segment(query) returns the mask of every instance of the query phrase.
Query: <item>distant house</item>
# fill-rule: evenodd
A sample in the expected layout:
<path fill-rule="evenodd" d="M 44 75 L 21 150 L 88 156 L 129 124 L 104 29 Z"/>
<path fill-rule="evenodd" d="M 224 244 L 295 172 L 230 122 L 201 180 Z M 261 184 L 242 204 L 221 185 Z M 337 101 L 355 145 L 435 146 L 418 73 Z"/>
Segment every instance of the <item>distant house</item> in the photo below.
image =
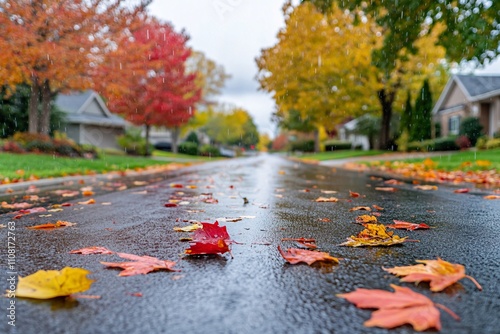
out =
<path fill-rule="evenodd" d="M 360 147 L 364 150 L 370 150 L 370 145 L 369 138 L 365 135 L 363 135 L 356 133 L 356 129 L 358 122 L 360 118 L 356 118 L 343 124 L 338 127 L 338 134 L 339 140 L 351 142 L 353 148 Z"/>
<path fill-rule="evenodd" d="M 441 136 L 457 135 L 459 131 L 460 122 L 466 117 L 478 117 L 483 128 L 484 133 L 491 137 L 496 132 L 500 131 L 500 76 L 480 75 L 454 75 L 448 82 L 433 109 L 433 122 L 441 124 Z"/>
<path fill-rule="evenodd" d="M 67 125 L 65 131 L 68 137 L 80 144 L 90 144 L 102 148 L 118 148 L 116 141 L 116 137 L 124 133 L 128 123 L 122 118 L 112 114 L 108 109 L 100 96 L 95 91 L 87 90 L 87 91 L 68 94 L 59 94 L 55 101 L 55 105 L 62 111 L 66 113 L 66 119 Z"/>

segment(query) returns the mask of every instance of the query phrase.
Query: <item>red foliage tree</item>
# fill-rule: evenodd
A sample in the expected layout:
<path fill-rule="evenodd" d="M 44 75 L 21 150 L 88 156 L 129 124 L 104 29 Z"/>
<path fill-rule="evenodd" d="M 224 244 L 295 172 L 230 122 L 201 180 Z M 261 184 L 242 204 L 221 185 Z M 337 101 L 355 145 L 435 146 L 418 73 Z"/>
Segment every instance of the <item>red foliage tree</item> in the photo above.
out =
<path fill-rule="evenodd" d="M 162 23 L 153 20 L 144 25 L 144 27 L 134 34 L 134 39 L 126 44 L 126 49 L 122 50 L 123 56 L 147 45 L 147 50 L 144 54 L 143 59 L 135 64 L 136 68 L 142 68 L 141 72 L 147 74 L 134 76 L 117 94 L 104 87 L 104 94 L 108 96 L 110 110 L 123 115 L 131 122 L 137 125 L 144 125 L 146 130 L 146 141 L 149 142 L 149 134 L 151 126 L 163 126 L 169 128 L 172 132 L 174 153 L 177 151 L 177 136 L 179 128 L 194 116 L 195 105 L 201 98 L 201 90 L 195 84 L 196 74 L 186 72 L 186 62 L 192 51 L 186 44 L 188 37 L 183 33 L 177 33 L 170 24 Z"/>

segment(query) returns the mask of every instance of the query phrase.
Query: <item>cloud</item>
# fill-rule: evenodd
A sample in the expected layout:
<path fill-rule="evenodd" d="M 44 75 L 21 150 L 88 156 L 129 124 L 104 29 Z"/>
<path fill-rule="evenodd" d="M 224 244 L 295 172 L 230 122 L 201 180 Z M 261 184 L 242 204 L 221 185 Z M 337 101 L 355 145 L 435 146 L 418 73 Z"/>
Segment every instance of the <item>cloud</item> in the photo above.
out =
<path fill-rule="evenodd" d="M 204 52 L 206 56 L 223 66 L 232 77 L 227 83 L 222 95 L 219 100 L 226 101 L 245 108 L 253 117 L 260 131 L 273 132 L 274 128 L 269 120 L 275 104 L 269 95 L 258 91 L 258 84 L 255 80 L 257 69 L 255 58 L 259 56 L 262 48 L 270 47 L 276 43 L 276 36 L 278 32 L 284 25 L 284 19 L 281 11 L 282 1 L 254 0 L 154 0 L 149 9 L 151 14 L 165 21 L 172 23 L 176 31 L 184 29 L 191 38 L 189 44 L 193 49 Z"/>

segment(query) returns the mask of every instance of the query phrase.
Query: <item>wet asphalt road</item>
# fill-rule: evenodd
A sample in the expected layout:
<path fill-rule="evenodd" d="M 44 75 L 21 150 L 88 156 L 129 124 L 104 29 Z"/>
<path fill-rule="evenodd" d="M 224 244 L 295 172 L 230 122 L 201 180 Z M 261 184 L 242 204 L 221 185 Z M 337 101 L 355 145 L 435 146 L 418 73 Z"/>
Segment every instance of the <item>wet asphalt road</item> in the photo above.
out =
<path fill-rule="evenodd" d="M 7 325 L 7 298 L 1 299 L 0 333 L 388 333 L 414 333 L 409 325 L 390 330 L 363 327 L 363 322 L 369 318 L 371 311 L 358 309 L 336 295 L 360 287 L 390 290 L 389 284 L 399 284 L 399 280 L 380 268 L 414 264 L 414 260 L 442 258 L 451 262 L 464 264 L 468 274 L 476 278 L 483 287 L 482 293 L 467 279 L 440 293 L 431 293 L 426 284 L 401 283 L 452 309 L 462 318 L 458 323 L 445 313 L 441 313 L 442 333 L 500 333 L 500 201 L 485 201 L 480 194 L 454 194 L 451 188 L 440 186 L 438 191 L 416 191 L 410 184 L 399 185 L 396 193 L 386 193 L 373 190 L 382 183 L 363 174 L 347 172 L 326 167 L 300 164 L 272 156 L 259 156 L 211 163 L 162 176 L 166 181 L 119 192 L 113 192 L 94 197 L 98 204 L 86 206 L 75 205 L 44 219 L 34 214 L 16 220 L 16 270 L 22 277 L 41 269 L 60 269 L 66 266 L 87 268 L 96 281 L 86 294 L 101 295 L 101 299 L 70 301 L 62 299 L 43 301 L 16 299 L 16 328 Z M 351 248 L 337 246 L 349 236 L 360 231 L 363 227 L 352 223 L 359 212 L 349 212 L 350 207 L 376 204 L 386 208 L 379 220 L 388 223 L 395 219 L 426 223 L 436 228 L 430 230 L 395 233 L 421 241 L 388 248 Z M 187 225 L 183 220 L 214 221 L 219 217 L 256 216 L 236 222 L 224 222 L 232 239 L 240 243 L 232 246 L 232 255 L 189 258 L 180 256 L 189 245 L 178 240 L 184 234 L 173 231 L 172 227 Z M 118 277 L 119 269 L 107 269 L 99 261 L 120 262 L 115 255 L 71 255 L 68 251 L 89 246 L 103 246 L 112 250 L 178 261 L 177 267 L 181 272 L 158 272 L 132 277 Z M 277 245 L 295 246 L 280 239 L 289 237 L 315 238 L 320 249 L 342 259 L 337 266 L 287 265 L 277 250 Z M 24 227 L 55 220 L 68 220 L 79 225 L 51 231 L 28 230 Z M 312 201 L 323 194 L 319 190 L 337 190 L 338 203 L 317 203 Z M 190 204 L 172 208 L 163 206 L 179 190 Z M 6 228 L 0 230 L 2 243 L 1 274 L 6 276 Z M 211 192 L 219 204 L 200 203 L 194 196 Z M 196 189 L 169 187 L 172 182 L 185 185 L 197 185 Z M 2 214 L 0 224 L 12 221 L 12 214 Z M 349 199 L 349 189 L 367 197 Z M 244 205 L 241 197 L 247 197 L 251 203 Z M 7 288 L 6 280 L 2 278 L 2 290 Z M 107 207 L 101 202 L 112 202 Z"/>

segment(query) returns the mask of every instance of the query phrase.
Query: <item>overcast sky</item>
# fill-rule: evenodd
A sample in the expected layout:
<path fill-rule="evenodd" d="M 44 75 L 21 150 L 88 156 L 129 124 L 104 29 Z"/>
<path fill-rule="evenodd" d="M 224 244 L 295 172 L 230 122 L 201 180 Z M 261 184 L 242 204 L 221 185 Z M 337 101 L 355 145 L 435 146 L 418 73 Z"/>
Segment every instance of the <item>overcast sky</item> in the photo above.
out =
<path fill-rule="evenodd" d="M 151 14 L 163 20 L 172 23 L 176 31 L 185 30 L 191 38 L 189 44 L 193 49 L 203 52 L 211 59 L 224 66 L 226 72 L 232 76 L 219 99 L 222 102 L 230 103 L 236 106 L 245 108 L 253 117 L 259 131 L 274 135 L 275 127 L 270 120 L 271 115 L 274 110 L 274 103 L 270 95 L 258 90 L 258 84 L 255 79 L 257 68 L 254 59 L 260 55 L 260 50 L 274 45 L 277 41 L 276 36 L 280 28 L 284 26 L 284 21 L 281 8 L 285 0 L 154 0 L 149 9 Z M 496 61 L 494 65 L 475 73 L 500 73 L 500 61 Z"/>

